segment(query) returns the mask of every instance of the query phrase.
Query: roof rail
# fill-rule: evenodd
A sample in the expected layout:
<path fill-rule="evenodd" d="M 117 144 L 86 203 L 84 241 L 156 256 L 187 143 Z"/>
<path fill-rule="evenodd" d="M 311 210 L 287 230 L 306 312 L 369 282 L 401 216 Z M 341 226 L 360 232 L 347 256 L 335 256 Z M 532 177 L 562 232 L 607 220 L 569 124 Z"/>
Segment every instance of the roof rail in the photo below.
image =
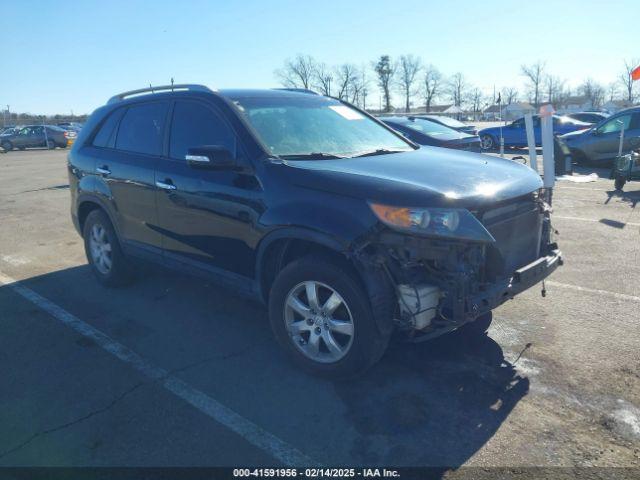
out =
<path fill-rule="evenodd" d="M 315 95 L 320 95 L 320 94 L 312 90 L 303 88 L 275 88 L 274 90 L 290 91 L 294 92 L 310 94 Z"/>
<path fill-rule="evenodd" d="M 156 86 L 152 86 L 145 88 L 124 92 L 113 96 L 108 100 L 107 104 L 117 103 L 129 97 L 137 96 L 141 95 L 172 91 L 196 91 L 212 93 L 214 91 L 204 85 L 192 84 L 173 84 L 175 85 Z"/>

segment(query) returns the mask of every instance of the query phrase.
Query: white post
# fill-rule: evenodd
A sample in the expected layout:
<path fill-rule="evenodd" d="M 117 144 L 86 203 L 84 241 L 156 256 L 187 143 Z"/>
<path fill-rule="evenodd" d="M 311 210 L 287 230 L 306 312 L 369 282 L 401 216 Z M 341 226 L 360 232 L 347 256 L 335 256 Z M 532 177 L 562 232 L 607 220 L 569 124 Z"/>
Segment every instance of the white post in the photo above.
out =
<path fill-rule="evenodd" d="M 47 129 L 45 124 L 45 120 L 43 117 L 42 122 L 45 139 L 45 145 L 48 149 L 48 138 Z"/>
<path fill-rule="evenodd" d="M 538 173 L 537 158 L 537 154 L 534 131 L 533 128 L 533 117 L 531 112 L 529 112 L 524 115 L 525 122 L 527 141 L 529 151 L 530 167 Z"/>
<path fill-rule="evenodd" d="M 500 157 L 504 159 L 504 140 L 502 130 L 502 112 L 501 103 L 499 103 L 500 126 L 500 130 L 499 128 L 500 134 Z"/>
<path fill-rule="evenodd" d="M 621 125 L 621 130 L 619 144 L 618 157 L 622 156 L 623 150 L 624 135 L 625 131 L 625 126 L 623 121 L 617 120 Z"/>
<path fill-rule="evenodd" d="M 543 177 L 544 187 L 548 189 L 553 188 L 555 181 L 554 143 L 553 132 L 553 116 L 554 110 L 551 104 L 541 106 L 540 110 L 543 157 Z"/>

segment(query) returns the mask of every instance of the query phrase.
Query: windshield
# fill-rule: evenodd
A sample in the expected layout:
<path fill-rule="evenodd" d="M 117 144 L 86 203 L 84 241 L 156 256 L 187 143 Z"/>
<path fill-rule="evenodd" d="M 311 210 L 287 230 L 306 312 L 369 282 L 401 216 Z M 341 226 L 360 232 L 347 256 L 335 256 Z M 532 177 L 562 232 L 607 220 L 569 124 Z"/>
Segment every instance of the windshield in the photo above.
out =
<path fill-rule="evenodd" d="M 441 124 L 424 119 L 416 118 L 412 120 L 404 119 L 400 120 L 394 119 L 391 120 L 405 127 L 430 136 L 452 135 L 459 136 L 459 132 Z"/>
<path fill-rule="evenodd" d="M 439 116 L 435 118 L 436 120 L 450 127 L 455 129 L 456 128 L 466 127 L 467 125 L 459 121 L 449 117 L 443 116 Z"/>
<path fill-rule="evenodd" d="M 243 98 L 234 103 L 242 111 L 263 142 L 273 155 L 294 157 L 298 156 L 319 159 L 331 156 L 347 157 L 383 151 L 408 151 L 414 149 L 409 144 L 374 121 L 354 109 L 327 97 L 311 95 Z"/>

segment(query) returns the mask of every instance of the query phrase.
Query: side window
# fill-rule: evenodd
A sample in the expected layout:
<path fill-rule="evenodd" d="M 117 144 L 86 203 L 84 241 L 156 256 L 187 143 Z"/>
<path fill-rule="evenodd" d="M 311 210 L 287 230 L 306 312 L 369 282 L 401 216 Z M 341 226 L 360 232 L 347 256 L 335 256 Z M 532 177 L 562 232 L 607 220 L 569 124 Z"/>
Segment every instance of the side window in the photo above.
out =
<path fill-rule="evenodd" d="M 158 102 L 136 105 L 129 107 L 121 120 L 117 135 L 116 144 L 116 149 L 132 152 L 154 155 L 160 155 L 162 151 L 163 130 L 168 108 L 167 104 Z"/>
<path fill-rule="evenodd" d="M 633 129 L 636 130 L 640 129 L 640 112 L 636 112 L 632 114 L 632 116 L 629 129 Z"/>
<path fill-rule="evenodd" d="M 524 119 L 522 118 L 518 120 L 517 120 L 512 123 L 513 128 L 524 128 Z"/>
<path fill-rule="evenodd" d="M 622 125 L 624 125 L 625 130 L 629 129 L 631 118 L 631 114 L 625 114 L 612 119 L 608 121 L 598 128 L 598 133 L 604 134 L 609 133 L 620 132 L 622 128 Z"/>
<path fill-rule="evenodd" d="M 32 134 L 37 135 L 42 135 L 44 134 L 44 130 L 43 127 L 33 127 L 32 130 Z"/>
<path fill-rule="evenodd" d="M 95 147 L 113 147 L 114 139 L 118 123 L 124 113 L 124 109 L 121 108 L 111 113 L 103 123 L 96 134 L 92 143 Z"/>
<path fill-rule="evenodd" d="M 186 101 L 177 101 L 174 108 L 169 147 L 169 157 L 176 159 L 184 160 L 189 148 L 210 145 L 218 145 L 226 147 L 231 153 L 235 154 L 236 142 L 234 131 L 222 120 L 219 115 L 205 105 L 196 102 Z"/>

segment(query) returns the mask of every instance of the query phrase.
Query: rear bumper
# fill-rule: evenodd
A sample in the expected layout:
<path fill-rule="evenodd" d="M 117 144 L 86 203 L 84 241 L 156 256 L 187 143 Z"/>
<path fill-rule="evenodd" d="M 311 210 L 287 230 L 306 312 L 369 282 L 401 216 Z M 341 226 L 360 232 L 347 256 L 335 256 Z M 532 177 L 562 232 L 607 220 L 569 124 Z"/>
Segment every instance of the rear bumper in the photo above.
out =
<path fill-rule="evenodd" d="M 493 309 L 522 292 L 530 288 L 545 279 L 563 263 L 561 251 L 556 249 L 551 251 L 549 255 L 539 258 L 533 262 L 517 270 L 511 278 L 503 279 L 491 284 L 481 292 L 472 296 L 471 303 L 471 316 L 476 317 Z"/>

